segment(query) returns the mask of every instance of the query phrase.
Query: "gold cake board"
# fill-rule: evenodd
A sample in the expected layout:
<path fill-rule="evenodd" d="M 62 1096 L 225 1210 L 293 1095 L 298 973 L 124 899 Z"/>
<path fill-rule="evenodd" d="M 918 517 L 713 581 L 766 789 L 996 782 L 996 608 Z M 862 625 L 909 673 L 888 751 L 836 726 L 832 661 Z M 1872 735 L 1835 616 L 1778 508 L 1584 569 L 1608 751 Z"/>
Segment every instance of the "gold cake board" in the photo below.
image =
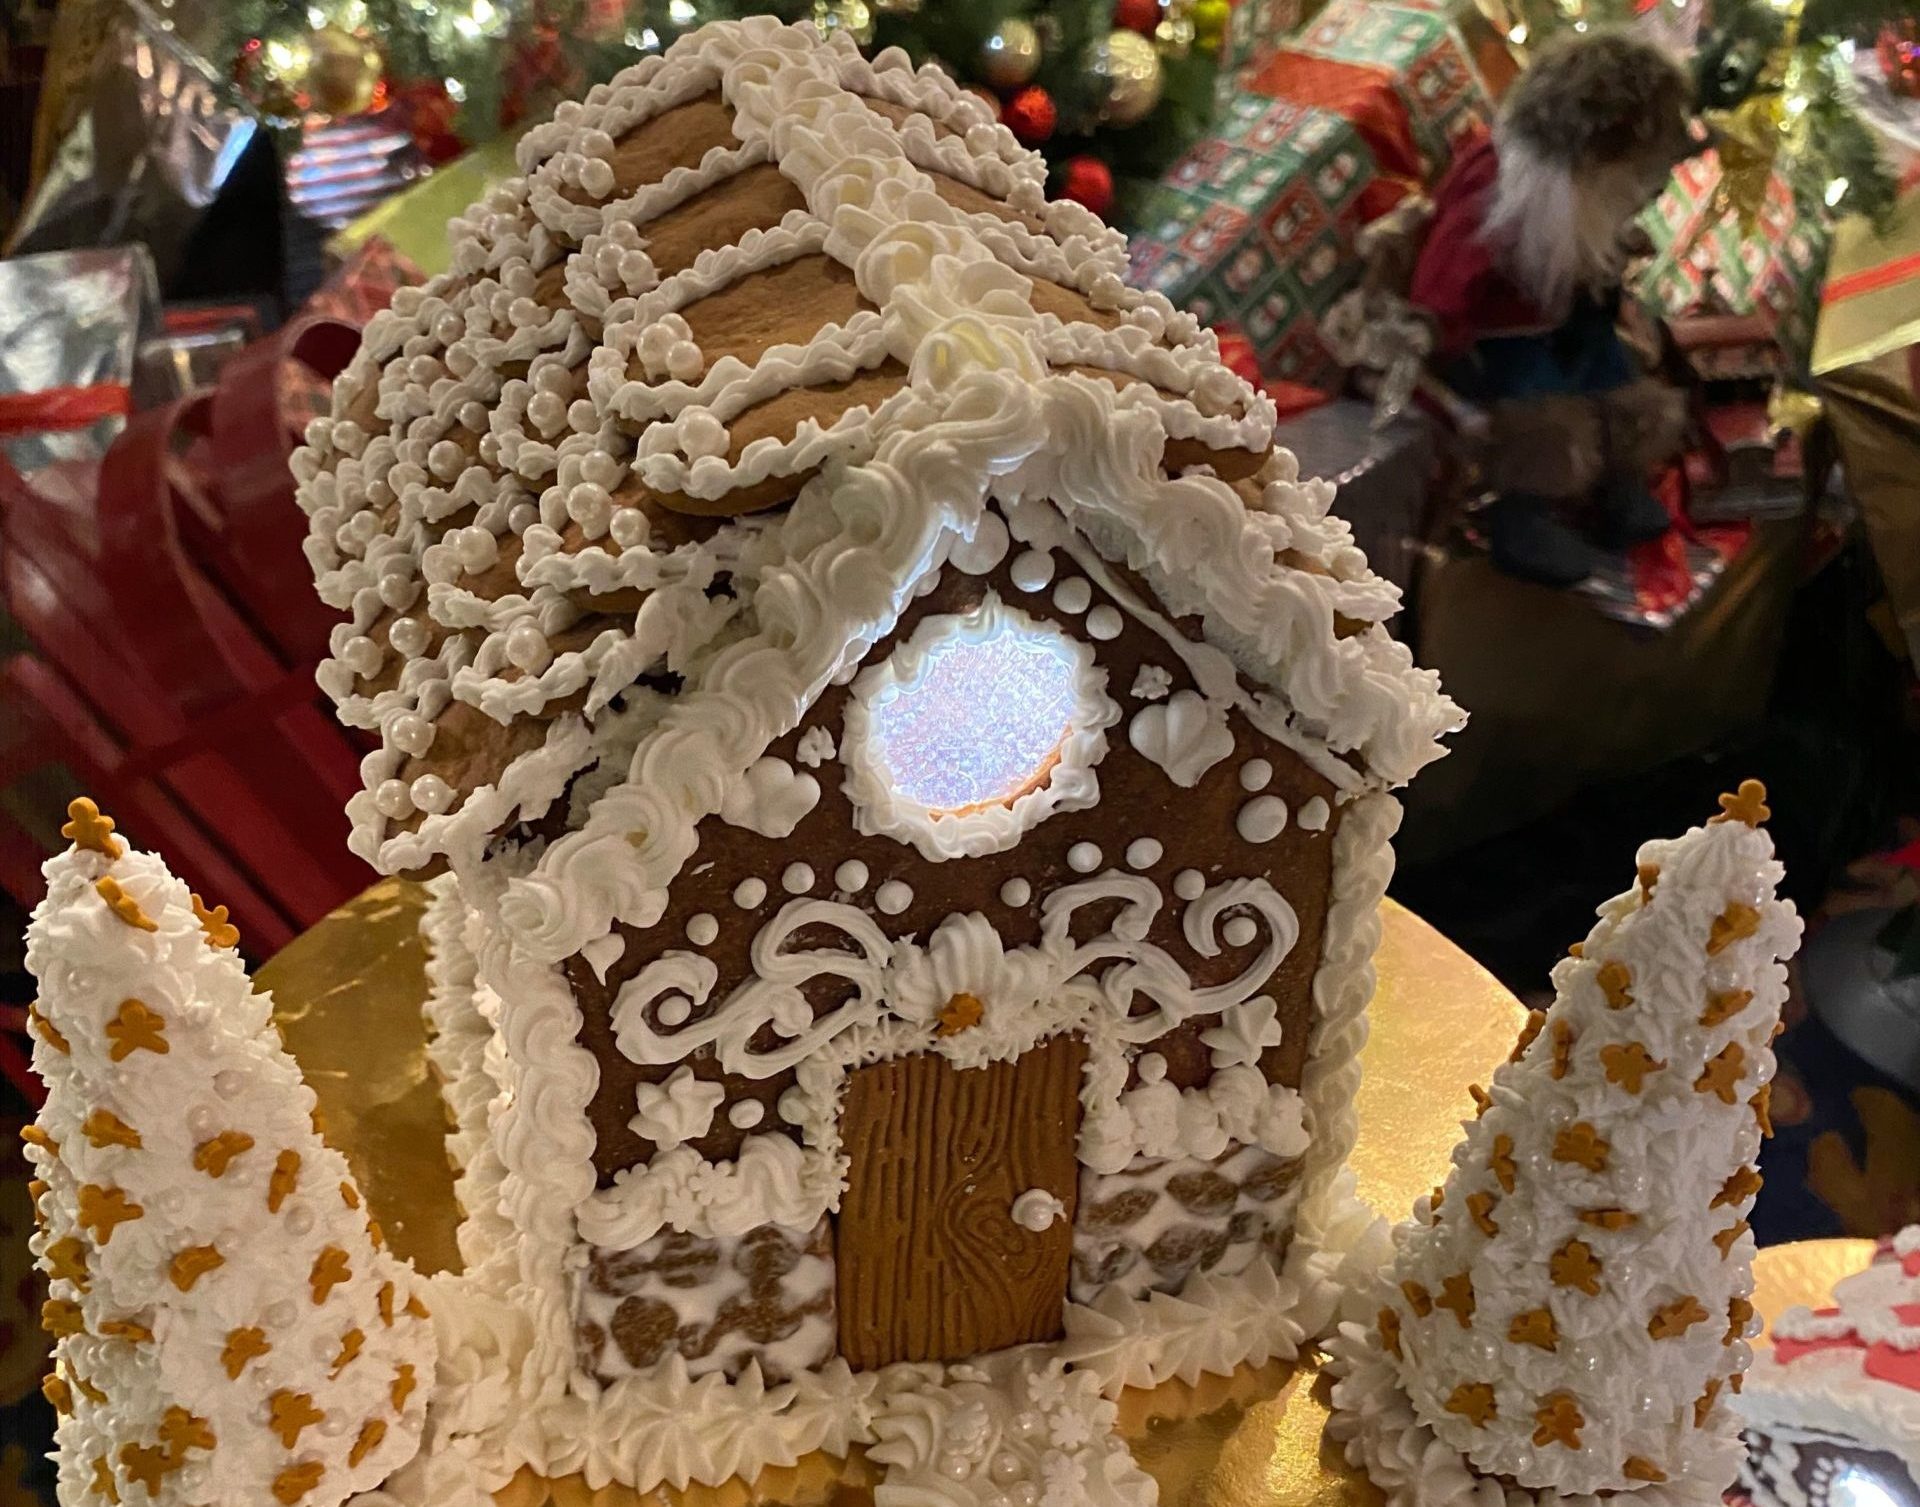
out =
<path fill-rule="evenodd" d="M 392 1248 L 429 1273 L 457 1267 L 452 1177 L 444 1154 L 445 1112 L 424 1051 L 425 953 L 417 931 L 425 894 L 416 886 L 392 879 L 376 885 L 299 937 L 259 971 L 256 982 L 274 992 L 278 1024 L 317 1096 L 329 1139 L 347 1155 Z M 1389 1219 L 1405 1218 L 1414 1199 L 1443 1178 L 1462 1121 L 1473 1113 L 1468 1083 L 1483 1083 L 1508 1055 L 1525 1013 L 1519 1002 L 1479 965 L 1416 916 L 1389 901 L 1383 907 L 1377 985 L 1358 1101 L 1360 1135 L 1351 1161 L 1362 1200 Z M 1367 1507 L 1382 1497 L 1324 1438 L 1328 1391 L 1316 1355 L 1298 1365 L 1272 1364 L 1190 1386 L 1177 1382 L 1121 1397 L 1121 1428 L 1141 1468 L 1157 1480 L 1163 1507 Z M 525 1473 L 497 1495 L 498 1507 L 860 1507 L 880 1473 L 863 1459 L 813 1455 L 794 1467 L 765 1471 L 755 1482 L 638 1493 L 619 1485 L 592 1490 L 578 1477 L 550 1482 Z M 1761 1251 L 1755 1305 L 1768 1320 L 1791 1303 L 1813 1301 L 1868 1257 L 1868 1241 L 1823 1241 Z"/>

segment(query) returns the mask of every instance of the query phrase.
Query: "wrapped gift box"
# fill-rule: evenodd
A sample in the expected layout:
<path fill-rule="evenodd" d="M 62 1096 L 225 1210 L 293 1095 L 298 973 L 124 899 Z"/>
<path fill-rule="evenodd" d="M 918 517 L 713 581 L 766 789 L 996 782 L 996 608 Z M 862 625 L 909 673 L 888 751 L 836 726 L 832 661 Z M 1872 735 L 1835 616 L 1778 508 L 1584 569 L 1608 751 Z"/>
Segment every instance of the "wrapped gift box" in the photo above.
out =
<path fill-rule="evenodd" d="M 1655 256 L 1638 283 L 1641 296 L 1673 323 L 1685 346 L 1687 321 L 1700 317 L 1760 316 L 1768 338 L 1755 340 L 1744 356 L 1718 341 L 1711 344 L 1715 376 L 1765 375 L 1804 371 L 1811 348 L 1830 236 L 1826 223 L 1800 214 L 1783 179 L 1773 176 L 1753 230 L 1744 231 L 1737 214 L 1717 209 L 1714 202 L 1721 175 L 1717 158 L 1710 152 L 1681 163 L 1663 194 L 1642 220 L 1655 245 Z"/>
<path fill-rule="evenodd" d="M 0 259 L 0 456 L 23 476 L 34 477 L 54 467 L 95 467 L 146 393 L 136 394 L 139 349 L 155 327 L 158 297 L 154 265 L 144 246 L 57 252 Z"/>
<path fill-rule="evenodd" d="M 1231 10 L 1221 44 L 1216 86 L 1219 104 L 1225 105 L 1251 75 L 1263 67 L 1294 31 L 1318 9 L 1318 0 L 1238 0 Z"/>
<path fill-rule="evenodd" d="M 1369 145 L 1381 170 L 1415 182 L 1432 183 L 1446 169 L 1458 139 L 1484 128 L 1492 113 L 1490 92 L 1480 75 L 1473 51 L 1448 7 L 1437 0 L 1332 0 L 1315 20 L 1246 79 L 1246 88 L 1299 104 L 1328 109 L 1353 121 Z"/>
<path fill-rule="evenodd" d="M 1398 199 L 1399 187 L 1383 180 L 1371 153 L 1352 122 L 1332 113 L 1244 91 L 1231 98 L 1212 135 L 1193 146 L 1134 206 L 1131 281 L 1155 289 L 1208 324 L 1235 327 L 1247 336 L 1266 376 L 1321 385 L 1336 377 L 1340 366 L 1319 336 L 1319 320 L 1361 273 L 1353 242 L 1359 228 Z"/>

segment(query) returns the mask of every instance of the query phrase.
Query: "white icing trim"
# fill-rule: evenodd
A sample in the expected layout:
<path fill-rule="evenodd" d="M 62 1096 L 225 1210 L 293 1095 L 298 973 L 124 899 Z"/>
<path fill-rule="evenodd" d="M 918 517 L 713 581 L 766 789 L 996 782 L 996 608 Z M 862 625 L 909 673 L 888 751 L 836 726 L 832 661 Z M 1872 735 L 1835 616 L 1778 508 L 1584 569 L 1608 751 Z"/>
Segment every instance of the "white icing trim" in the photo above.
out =
<path fill-rule="evenodd" d="M 1240 1366 L 1294 1359 L 1333 1314 L 1333 1289 L 1325 1282 L 1329 1261 L 1296 1244 L 1282 1273 L 1262 1258 L 1230 1277 L 1205 1272 L 1190 1279 L 1177 1296 L 1155 1291 L 1137 1299 L 1112 1286 L 1090 1305 L 1068 1304 L 1064 1314 L 1065 1336 L 1058 1352 L 1071 1369 L 1091 1373 L 1106 1396 L 1115 1397 L 1125 1388 L 1149 1389 L 1174 1378 L 1192 1385 L 1205 1374 L 1229 1375 Z"/>

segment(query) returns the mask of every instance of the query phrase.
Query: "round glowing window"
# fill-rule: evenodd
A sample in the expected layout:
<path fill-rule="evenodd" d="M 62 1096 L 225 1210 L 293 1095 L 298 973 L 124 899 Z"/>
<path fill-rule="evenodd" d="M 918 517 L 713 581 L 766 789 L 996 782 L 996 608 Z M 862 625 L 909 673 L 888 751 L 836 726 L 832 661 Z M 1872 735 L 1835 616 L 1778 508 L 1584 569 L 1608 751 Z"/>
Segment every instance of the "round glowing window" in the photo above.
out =
<path fill-rule="evenodd" d="M 1106 750 L 1105 730 L 1120 717 L 1088 646 L 990 596 L 970 614 L 930 617 L 886 660 L 862 672 L 853 685 L 843 749 L 849 794 L 861 832 L 890 835 L 937 859 L 1001 851 L 1054 811 L 1085 808 L 1099 796 L 1094 767 Z"/>

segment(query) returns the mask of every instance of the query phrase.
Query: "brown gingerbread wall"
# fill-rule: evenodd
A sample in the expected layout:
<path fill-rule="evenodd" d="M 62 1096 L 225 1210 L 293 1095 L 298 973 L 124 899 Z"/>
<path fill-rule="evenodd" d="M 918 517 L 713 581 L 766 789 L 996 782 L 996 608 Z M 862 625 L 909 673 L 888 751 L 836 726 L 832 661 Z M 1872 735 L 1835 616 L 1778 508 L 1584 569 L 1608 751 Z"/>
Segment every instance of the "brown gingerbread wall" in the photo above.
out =
<path fill-rule="evenodd" d="M 814 770 L 822 798 L 789 837 L 775 841 L 711 817 L 699 827 L 700 846 L 674 884 L 664 917 L 645 932 L 623 927 L 627 949 L 601 982 L 580 956 L 564 966 L 584 1016 L 580 1039 L 601 1064 L 601 1081 L 588 1111 L 597 1135 L 596 1166 L 602 1187 L 619 1171 L 648 1161 L 655 1147 L 630 1129 L 638 1084 L 664 1080 L 678 1065 L 642 1066 L 623 1057 L 615 1043 L 610 1011 L 621 985 L 664 950 L 689 948 L 687 922 L 703 912 L 718 920 L 719 936 L 702 951 L 718 968 L 718 982 L 696 1021 L 717 1009 L 747 974 L 752 939 L 788 899 L 780 877 L 797 860 L 815 870 L 814 897 L 832 895 L 834 868 L 850 858 L 866 863 L 871 879 L 854 900 L 889 937 L 926 936 L 950 913 L 980 911 L 1011 946 L 1039 940 L 1041 903 L 1052 890 L 1084 879 L 1067 865 L 1067 850 L 1083 840 L 1100 846 L 1106 867 L 1123 868 L 1126 845 L 1143 836 L 1162 842 L 1165 856 L 1148 871 L 1167 899 L 1149 934 L 1204 987 L 1236 977 L 1256 948 L 1225 947 L 1212 959 L 1198 957 L 1184 940 L 1171 880 L 1181 869 L 1196 868 L 1210 878 L 1263 877 L 1285 898 L 1299 917 L 1299 937 L 1270 984 L 1286 1038 L 1261 1063 L 1270 1080 L 1298 1087 L 1305 1059 L 1313 975 L 1320 957 L 1338 806 L 1322 832 L 1306 832 L 1296 819 L 1301 805 L 1317 795 L 1331 804 L 1335 788 L 1292 753 L 1230 713 L 1237 750 L 1185 790 L 1129 745 L 1126 722 L 1144 704 L 1129 693 L 1143 663 L 1164 667 L 1175 691 L 1193 687 L 1183 663 L 1158 636 L 1122 610 L 1124 628 L 1108 642 L 1090 639 L 1083 614 L 1064 614 L 1051 601 L 1053 585 L 1079 572 L 1058 552 L 1054 581 L 1037 593 L 1021 592 L 1008 575 L 1018 545 L 990 575 L 975 578 L 949 566 L 935 590 L 911 603 L 892 634 L 875 646 L 865 663 L 882 661 L 927 615 L 968 612 L 989 592 L 1091 645 L 1123 718 L 1107 731 L 1108 751 L 1097 767 L 1101 798 L 1092 809 L 1054 814 L 1006 853 L 935 862 L 895 839 L 858 833 L 836 759 Z M 761 1122 L 744 1132 L 729 1123 L 723 1105 L 709 1134 L 688 1144 L 709 1160 L 731 1158 L 746 1135 L 787 1128 L 774 1107 L 793 1075 L 757 1080 L 733 1079 L 705 1052 L 689 1061 L 696 1077 L 726 1083 L 729 1103 L 751 1097 L 767 1107 Z M 1240 767 L 1258 756 L 1275 770 L 1266 791 L 1284 799 L 1291 814 L 1286 830 L 1267 844 L 1248 844 L 1235 831 L 1235 815 L 1248 796 L 1239 783 Z M 1212 1068 L 1198 1036 L 1216 1017 L 1192 1021 L 1153 1045 L 1169 1061 L 1169 1079 L 1184 1088 L 1206 1082 Z M 790 761 L 805 729 L 823 725 L 840 745 L 847 687 L 829 687 L 796 728 L 768 751 Z M 912 886 L 913 902 L 898 915 L 883 916 L 872 905 L 877 886 L 895 878 Z M 750 912 L 734 904 L 733 889 L 751 875 L 767 883 L 767 898 Z M 1001 885 L 1016 874 L 1031 882 L 1032 900 L 1016 910 L 1000 900 Z M 1111 919 L 1112 907 L 1089 907 L 1075 933 L 1090 936 Z M 816 1013 L 830 1008 L 849 991 L 824 980 L 814 998 Z M 1141 580 L 1126 583 L 1147 602 L 1155 599 Z M 1095 585 L 1092 606 L 1112 600 Z M 1196 622 L 1180 627 L 1197 638 Z"/>

